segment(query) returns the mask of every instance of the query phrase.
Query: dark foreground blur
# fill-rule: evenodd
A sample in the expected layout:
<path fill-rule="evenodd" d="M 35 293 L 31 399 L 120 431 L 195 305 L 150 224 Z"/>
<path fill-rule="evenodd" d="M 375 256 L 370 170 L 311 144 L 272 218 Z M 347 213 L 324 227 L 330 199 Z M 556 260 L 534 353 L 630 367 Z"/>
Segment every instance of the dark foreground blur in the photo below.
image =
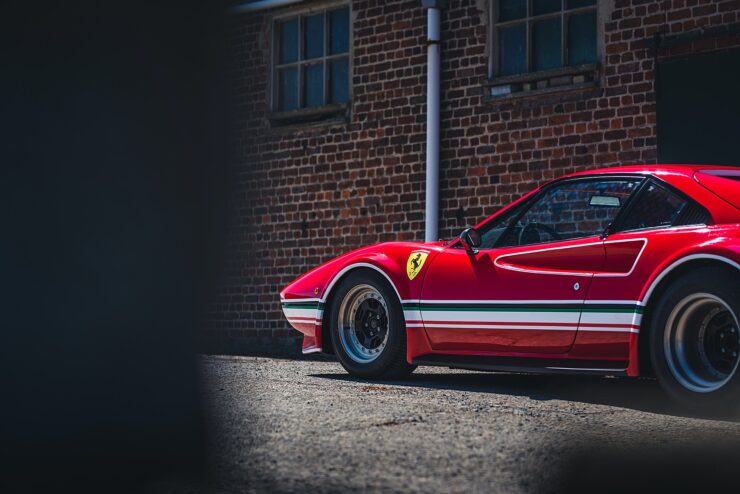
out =
<path fill-rule="evenodd" d="M 628 492 L 694 493 L 705 492 L 737 492 L 738 462 L 740 458 L 740 444 L 737 439 L 713 440 L 701 440 L 701 431 L 693 430 L 685 433 L 699 436 L 689 443 L 678 446 L 666 442 L 659 444 L 639 441 L 629 445 L 612 445 L 595 443 L 575 452 L 568 456 L 553 485 L 552 492 L 621 494 Z"/>
<path fill-rule="evenodd" d="M 0 492 L 132 492 L 161 478 L 184 475 L 196 480 L 201 475 L 204 455 L 204 425 L 197 387 L 194 341 L 199 307 L 207 293 L 218 251 L 224 144 L 216 138 L 227 124 L 218 72 L 218 4 L 180 2 L 5 2 L 0 29 L 2 116 L 0 180 L 3 189 L 0 251 L 1 297 Z"/>

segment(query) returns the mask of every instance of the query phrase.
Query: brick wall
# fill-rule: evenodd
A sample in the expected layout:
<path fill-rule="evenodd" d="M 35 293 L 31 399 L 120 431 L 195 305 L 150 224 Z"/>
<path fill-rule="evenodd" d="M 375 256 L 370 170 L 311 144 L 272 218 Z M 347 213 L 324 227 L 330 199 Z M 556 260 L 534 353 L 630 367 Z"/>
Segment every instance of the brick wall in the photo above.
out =
<path fill-rule="evenodd" d="M 205 349 L 213 351 L 298 353 L 298 337 L 281 315 L 278 293 L 281 288 L 308 269 L 361 245 L 392 240 L 423 240 L 425 134 L 426 16 L 418 0 L 398 1 L 353 0 L 352 99 L 347 122 L 272 128 L 268 120 L 271 16 L 291 8 L 233 17 L 230 31 L 233 54 L 231 78 L 236 91 L 238 157 L 231 196 L 232 218 L 220 291 L 209 312 L 204 329 Z M 659 1 L 615 0 L 599 1 L 600 62 L 599 87 L 534 97 L 497 100 L 484 95 L 488 72 L 488 2 L 484 0 L 452 0 L 443 15 L 441 135 L 440 236 L 451 237 L 542 182 L 573 171 L 602 166 L 654 162 L 656 158 L 655 59 L 739 46 L 740 1 L 672 0 Z"/>

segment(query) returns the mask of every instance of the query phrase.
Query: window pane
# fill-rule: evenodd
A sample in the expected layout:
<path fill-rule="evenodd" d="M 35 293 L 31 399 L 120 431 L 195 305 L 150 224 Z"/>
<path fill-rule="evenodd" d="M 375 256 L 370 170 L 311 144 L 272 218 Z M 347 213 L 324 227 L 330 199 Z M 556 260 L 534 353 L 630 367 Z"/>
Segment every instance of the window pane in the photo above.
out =
<path fill-rule="evenodd" d="M 284 111 L 293 110 L 298 108 L 298 67 L 289 67 L 291 68 L 280 69 L 278 72 L 278 107 L 280 111 Z"/>
<path fill-rule="evenodd" d="M 345 53 L 349 51 L 349 8 L 344 8 L 330 12 L 330 23 L 331 27 L 330 40 L 330 53 L 332 54 Z"/>
<path fill-rule="evenodd" d="M 622 227 L 622 230 L 633 230 L 637 229 L 672 226 L 678 219 L 680 215 L 686 206 L 687 202 L 673 193 L 655 184 L 650 184 L 647 189 L 642 192 L 630 210 L 629 215 Z"/>
<path fill-rule="evenodd" d="M 313 64 L 305 67 L 304 76 L 304 106 L 311 107 L 320 106 L 324 104 L 323 91 L 324 93 L 324 79 L 323 75 L 324 69 L 324 64 Z"/>
<path fill-rule="evenodd" d="M 630 180 L 581 181 L 563 183 L 549 188 L 506 233 L 506 237 L 500 242 L 500 246 L 513 246 L 589 237 L 602 234 L 613 221 L 629 196 L 633 193 L 640 181 L 640 179 Z"/>
<path fill-rule="evenodd" d="M 348 77 L 348 58 L 341 58 L 343 59 L 332 60 L 330 65 L 331 79 L 331 103 L 344 103 L 348 101 L 348 88 L 349 84 Z"/>
<path fill-rule="evenodd" d="M 481 230 L 481 249 L 489 249 L 494 248 L 500 237 L 513 222 L 516 217 L 518 216 L 525 204 L 520 204 L 507 212 L 500 215 L 500 216 L 484 225 Z"/>
<path fill-rule="evenodd" d="M 500 64 L 499 62 L 500 75 L 508 75 L 524 73 L 526 70 L 526 31 L 524 23 L 511 27 L 499 29 L 499 50 Z"/>
<path fill-rule="evenodd" d="M 569 65 L 577 65 L 587 63 L 592 63 L 596 61 L 596 12 L 589 12 L 589 13 L 570 16 L 568 23 L 568 39 L 569 61 Z"/>
<path fill-rule="evenodd" d="M 569 4 L 567 5 L 568 9 L 570 9 L 594 5 L 596 4 L 596 0 L 568 0 L 567 3 Z"/>
<path fill-rule="evenodd" d="M 560 67 L 561 49 L 560 51 L 561 37 L 561 22 L 559 17 L 557 18 L 535 22 L 533 26 L 533 41 L 534 45 L 533 50 L 533 60 L 534 70 L 545 70 Z"/>
<path fill-rule="evenodd" d="M 555 12 L 561 10 L 561 0 L 533 0 L 533 14 L 538 15 Z"/>
<path fill-rule="evenodd" d="M 298 60 L 298 18 L 279 23 L 280 43 L 279 63 L 282 64 L 294 62 Z"/>
<path fill-rule="evenodd" d="M 323 14 L 318 14 L 305 18 L 304 33 L 304 40 L 305 54 L 304 59 L 310 59 L 322 57 L 324 53 L 324 18 Z"/>
<path fill-rule="evenodd" d="M 499 0 L 499 21 L 505 21 L 522 18 L 526 16 L 526 4 L 527 0 Z"/>

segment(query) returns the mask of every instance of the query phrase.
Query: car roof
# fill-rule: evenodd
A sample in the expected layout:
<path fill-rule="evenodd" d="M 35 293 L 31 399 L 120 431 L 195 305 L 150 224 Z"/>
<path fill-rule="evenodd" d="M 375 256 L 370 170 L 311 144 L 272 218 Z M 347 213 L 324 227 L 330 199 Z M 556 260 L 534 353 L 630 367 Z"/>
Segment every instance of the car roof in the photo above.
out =
<path fill-rule="evenodd" d="M 636 175 L 655 176 L 675 187 L 709 210 L 714 220 L 723 223 L 734 222 L 738 221 L 738 209 L 698 183 L 694 178 L 695 172 L 702 170 L 740 170 L 739 166 L 690 164 L 643 164 L 592 169 L 564 175 L 549 181 L 523 195 L 518 199 L 477 224 L 476 229 L 521 201 L 533 196 L 546 187 L 567 179 L 583 177 L 616 176 L 629 174 Z"/>
<path fill-rule="evenodd" d="M 690 164 L 647 164 L 612 167 L 588 170 L 567 175 L 551 181 L 544 185 L 552 184 L 568 178 L 582 178 L 631 174 L 654 176 L 683 192 L 709 210 L 716 222 L 734 222 L 738 220 L 738 208 L 734 206 L 706 187 L 699 184 L 694 178 L 697 171 L 705 171 L 712 170 L 716 171 L 725 170 L 738 171 L 740 167 L 734 166 Z"/>
<path fill-rule="evenodd" d="M 569 174 L 562 176 L 543 184 L 545 186 L 565 179 L 583 177 L 597 177 L 603 175 L 638 174 L 645 175 L 653 175 L 658 177 L 669 183 L 682 189 L 685 187 L 679 187 L 680 182 L 686 183 L 687 178 L 693 183 L 694 173 L 700 170 L 738 170 L 740 167 L 733 166 L 719 165 L 683 164 L 643 164 L 641 165 L 631 165 L 592 169 Z"/>
<path fill-rule="evenodd" d="M 560 178 L 565 178 L 581 176 L 608 174 L 635 173 L 640 174 L 663 175 L 682 175 L 688 177 L 692 177 L 695 172 L 699 170 L 712 169 L 732 169 L 736 170 L 739 168 L 734 166 L 718 165 L 680 164 L 646 164 L 642 165 L 638 165 L 618 166 L 588 170 L 566 175 Z"/>

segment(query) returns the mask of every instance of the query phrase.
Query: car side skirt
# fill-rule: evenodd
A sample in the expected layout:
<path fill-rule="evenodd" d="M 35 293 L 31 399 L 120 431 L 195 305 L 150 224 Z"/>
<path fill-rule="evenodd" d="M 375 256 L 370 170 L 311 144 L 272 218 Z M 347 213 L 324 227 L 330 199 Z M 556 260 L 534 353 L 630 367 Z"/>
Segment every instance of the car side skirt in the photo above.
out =
<path fill-rule="evenodd" d="M 442 366 L 454 368 L 473 370 L 534 373 L 581 374 L 626 376 L 628 364 L 627 360 L 586 360 L 551 358 L 494 356 L 482 355 L 436 354 L 422 355 L 412 360 L 412 364 L 419 365 Z"/>

